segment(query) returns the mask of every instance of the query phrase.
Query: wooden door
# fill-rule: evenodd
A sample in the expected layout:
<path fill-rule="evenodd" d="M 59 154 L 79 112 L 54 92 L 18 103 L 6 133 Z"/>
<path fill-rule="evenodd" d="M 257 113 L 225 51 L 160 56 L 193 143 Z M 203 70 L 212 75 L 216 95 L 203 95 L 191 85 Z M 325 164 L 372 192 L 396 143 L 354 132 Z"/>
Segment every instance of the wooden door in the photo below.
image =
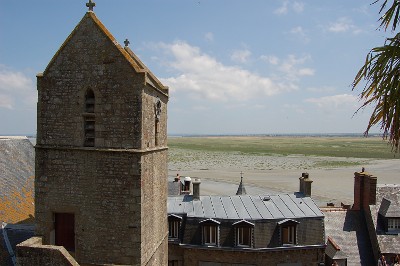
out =
<path fill-rule="evenodd" d="M 75 223 L 74 214 L 72 213 L 55 213 L 55 244 L 59 246 L 63 246 L 69 251 L 74 251 L 75 249 L 75 238 L 74 221 Z"/>

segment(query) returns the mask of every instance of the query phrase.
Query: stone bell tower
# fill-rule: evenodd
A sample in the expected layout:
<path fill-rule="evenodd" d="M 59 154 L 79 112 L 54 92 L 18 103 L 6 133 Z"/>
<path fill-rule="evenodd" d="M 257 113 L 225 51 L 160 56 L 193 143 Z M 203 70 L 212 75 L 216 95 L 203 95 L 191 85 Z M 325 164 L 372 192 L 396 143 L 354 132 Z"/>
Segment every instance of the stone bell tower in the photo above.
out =
<path fill-rule="evenodd" d="M 38 103 L 37 107 L 38 113 L 36 157 L 35 203 L 36 235 L 40 237 L 43 245 L 63 246 L 79 264 L 102 265 L 106 264 L 143 265 L 167 265 L 168 230 L 167 225 L 167 114 L 168 88 L 163 85 L 128 47 L 129 41 L 122 47 L 100 21 L 93 11 L 94 3 L 88 1 L 89 10 L 56 53 L 43 73 L 37 75 Z"/>

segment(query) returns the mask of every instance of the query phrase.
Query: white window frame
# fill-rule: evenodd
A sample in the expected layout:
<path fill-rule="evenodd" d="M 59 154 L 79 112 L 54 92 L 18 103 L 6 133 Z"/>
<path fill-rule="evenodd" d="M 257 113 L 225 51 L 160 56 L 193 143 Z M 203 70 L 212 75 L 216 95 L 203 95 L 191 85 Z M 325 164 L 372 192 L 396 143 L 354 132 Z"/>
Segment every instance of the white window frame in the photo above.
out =
<path fill-rule="evenodd" d="M 282 244 L 287 245 L 295 245 L 296 243 L 296 225 L 285 225 L 281 226 L 281 238 Z M 284 230 L 288 230 L 287 239 L 284 239 L 284 235 L 283 232 Z"/>
<path fill-rule="evenodd" d="M 218 232 L 218 225 L 212 224 L 204 224 L 202 227 L 203 244 L 208 245 L 212 245 L 216 246 L 218 243 L 218 237 L 219 239 Z"/>
<path fill-rule="evenodd" d="M 239 247 L 251 247 L 252 243 L 252 236 L 253 228 L 251 227 L 237 226 L 236 229 L 236 245 Z M 248 243 L 244 243 L 244 230 L 246 230 L 248 234 Z"/>

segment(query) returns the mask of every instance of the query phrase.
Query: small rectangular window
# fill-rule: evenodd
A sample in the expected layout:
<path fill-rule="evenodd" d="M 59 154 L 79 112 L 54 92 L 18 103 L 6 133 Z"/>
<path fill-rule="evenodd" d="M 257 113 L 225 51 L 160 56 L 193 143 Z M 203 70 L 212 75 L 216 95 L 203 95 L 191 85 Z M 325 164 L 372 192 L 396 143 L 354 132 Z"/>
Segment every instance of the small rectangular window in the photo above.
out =
<path fill-rule="evenodd" d="M 218 227 L 215 225 L 204 225 L 203 228 L 203 243 L 207 245 L 217 245 L 217 241 Z"/>
<path fill-rule="evenodd" d="M 180 222 L 179 221 L 175 221 L 171 220 L 170 222 L 169 220 L 169 238 L 174 239 L 178 238 L 179 234 L 179 226 Z"/>
<path fill-rule="evenodd" d="M 251 234 L 252 228 L 250 227 L 237 227 L 236 232 L 236 240 L 237 246 L 247 246 L 247 247 L 251 246 L 251 238 L 252 232 Z"/>
<path fill-rule="evenodd" d="M 95 143 L 95 121 L 88 118 L 85 118 L 84 129 L 85 137 L 84 142 L 84 146 L 89 147 L 94 147 Z"/>
<path fill-rule="evenodd" d="M 282 242 L 284 244 L 295 244 L 296 242 L 296 233 L 295 226 L 282 226 L 281 230 Z"/>

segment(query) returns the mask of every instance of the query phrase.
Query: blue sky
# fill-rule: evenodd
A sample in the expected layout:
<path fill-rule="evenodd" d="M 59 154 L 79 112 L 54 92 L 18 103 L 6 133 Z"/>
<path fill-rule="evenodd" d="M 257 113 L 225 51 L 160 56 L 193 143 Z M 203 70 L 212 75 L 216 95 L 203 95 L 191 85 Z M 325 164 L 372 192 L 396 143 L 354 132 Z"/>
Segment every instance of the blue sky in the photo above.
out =
<path fill-rule="evenodd" d="M 361 90 L 351 91 L 351 83 L 369 50 L 384 43 L 384 38 L 391 35 L 377 30 L 379 5 L 370 5 L 372 0 L 299 1 L 275 0 L 199 0 L 150 0 L 142 1 L 122 0 L 116 1 L 97 0 L 94 12 L 121 44 L 128 37 L 131 48 L 161 81 L 170 87 L 170 100 L 168 108 L 168 130 L 170 134 L 253 134 L 276 133 L 360 133 L 365 130 L 370 113 L 369 109 L 352 116 L 360 104 L 357 97 Z M 0 0 L 0 134 L 28 134 L 36 132 L 36 74 L 43 71 L 55 53 L 86 12 L 86 1 L 24 0 Z"/>

